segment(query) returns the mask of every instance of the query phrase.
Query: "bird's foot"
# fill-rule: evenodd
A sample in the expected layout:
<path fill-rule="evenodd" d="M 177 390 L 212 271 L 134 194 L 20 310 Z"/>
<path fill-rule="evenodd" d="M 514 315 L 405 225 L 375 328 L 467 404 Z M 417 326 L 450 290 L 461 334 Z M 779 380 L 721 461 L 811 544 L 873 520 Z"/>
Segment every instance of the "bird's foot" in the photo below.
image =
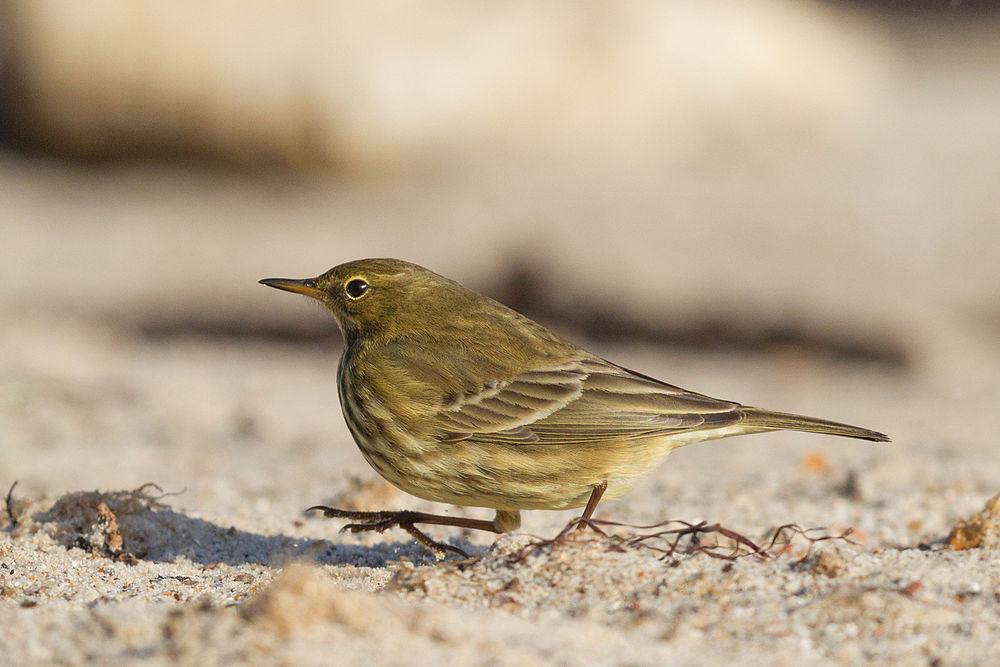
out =
<path fill-rule="evenodd" d="M 607 481 L 602 481 L 594 486 L 589 499 L 585 507 L 583 514 L 569 523 L 556 539 L 564 538 L 571 533 L 579 534 L 586 529 L 589 528 L 603 536 L 607 536 L 607 534 L 603 529 L 598 526 L 599 522 L 592 517 L 600 500 L 608 486 Z"/>
<path fill-rule="evenodd" d="M 341 532 L 359 533 L 372 531 L 382 533 L 389 529 L 397 527 L 405 531 L 419 543 L 434 553 L 436 557 L 443 558 L 450 552 L 467 558 L 469 554 L 452 545 L 436 541 L 415 526 L 426 515 L 411 511 L 358 511 L 344 510 L 318 505 L 309 508 L 305 511 L 319 510 L 328 518 L 348 519 L 353 522 L 342 527 Z"/>
<path fill-rule="evenodd" d="M 600 521 L 589 517 L 582 516 L 572 520 L 562 532 L 565 535 L 581 535 L 585 530 L 589 529 L 603 536 L 607 536 L 607 532 L 600 527 Z"/>

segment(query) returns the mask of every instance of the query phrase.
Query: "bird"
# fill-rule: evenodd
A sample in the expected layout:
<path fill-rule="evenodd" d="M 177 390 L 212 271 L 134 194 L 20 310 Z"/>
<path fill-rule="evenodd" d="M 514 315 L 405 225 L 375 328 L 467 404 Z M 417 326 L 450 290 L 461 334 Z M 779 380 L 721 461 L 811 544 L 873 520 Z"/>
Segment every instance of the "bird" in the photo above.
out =
<path fill-rule="evenodd" d="M 833 421 L 762 409 L 693 392 L 614 363 L 581 348 L 511 308 L 418 265 L 398 259 L 374 258 L 345 262 L 311 279 L 266 278 L 260 284 L 317 299 L 331 312 L 343 335 L 344 347 L 337 371 L 338 396 L 345 421 L 364 458 L 379 475 L 406 493 L 430 501 L 495 510 L 493 520 L 403 510 L 363 512 L 314 505 L 328 517 L 352 520 L 344 529 L 353 532 L 402 529 L 438 555 L 464 552 L 450 544 L 436 542 L 417 526 L 434 524 L 506 534 L 521 527 L 521 511 L 584 508 L 578 525 L 587 525 L 601 500 L 617 498 L 629 491 L 635 481 L 680 446 L 738 435 L 785 430 L 813 432 L 879 442 L 890 441 L 884 433 Z"/>

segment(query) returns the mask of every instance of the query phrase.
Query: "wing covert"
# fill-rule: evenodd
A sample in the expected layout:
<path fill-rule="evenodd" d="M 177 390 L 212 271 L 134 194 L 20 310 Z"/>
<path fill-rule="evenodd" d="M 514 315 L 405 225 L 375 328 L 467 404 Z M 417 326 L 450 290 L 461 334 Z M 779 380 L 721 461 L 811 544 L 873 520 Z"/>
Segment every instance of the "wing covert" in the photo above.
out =
<path fill-rule="evenodd" d="M 600 359 L 594 358 L 546 369 L 524 373 L 508 381 L 489 382 L 479 391 L 454 398 L 437 414 L 444 428 L 443 441 L 470 439 L 485 442 L 507 442 L 525 444 L 572 444 L 648 437 L 728 425 L 740 421 L 739 404 L 715 399 L 679 388 L 633 372 Z"/>
<path fill-rule="evenodd" d="M 494 439 L 516 442 L 537 442 L 538 438 L 530 428 L 531 425 L 558 411 L 577 399 L 582 394 L 584 381 L 587 375 L 579 363 L 575 362 L 555 367 L 526 372 L 506 381 L 489 381 L 478 391 L 450 398 L 436 415 L 445 432 L 444 440 L 460 440 L 488 433 Z"/>

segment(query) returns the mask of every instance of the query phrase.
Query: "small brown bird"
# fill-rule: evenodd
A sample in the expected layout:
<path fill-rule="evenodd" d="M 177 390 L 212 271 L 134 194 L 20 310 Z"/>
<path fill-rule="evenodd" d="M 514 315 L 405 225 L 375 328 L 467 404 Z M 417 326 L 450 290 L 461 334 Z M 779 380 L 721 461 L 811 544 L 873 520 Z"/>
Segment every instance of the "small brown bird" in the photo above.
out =
<path fill-rule="evenodd" d="M 310 279 L 263 279 L 262 284 L 318 299 L 332 311 L 347 343 L 338 368 L 338 389 L 345 420 L 364 457 L 378 473 L 400 489 L 426 500 L 496 509 L 493 521 L 410 512 L 353 512 L 318 506 L 329 516 L 356 521 L 345 528 L 354 532 L 399 527 L 436 552 L 458 549 L 438 543 L 416 528 L 417 524 L 447 525 L 503 533 L 520 527 L 520 510 L 585 507 L 581 524 L 589 520 L 602 496 L 614 499 L 628 491 L 636 477 L 652 468 L 677 446 L 729 436 L 788 429 L 888 442 L 885 434 L 840 423 L 749 407 L 691 392 L 625 368 L 587 352 L 505 306 L 415 264 L 393 259 L 365 259 L 346 263 Z"/>

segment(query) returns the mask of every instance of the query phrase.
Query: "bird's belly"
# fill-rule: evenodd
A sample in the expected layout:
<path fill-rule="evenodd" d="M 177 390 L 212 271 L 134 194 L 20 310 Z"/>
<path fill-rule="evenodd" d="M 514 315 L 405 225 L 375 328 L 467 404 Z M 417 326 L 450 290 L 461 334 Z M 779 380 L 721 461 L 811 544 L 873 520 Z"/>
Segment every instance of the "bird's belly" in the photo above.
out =
<path fill-rule="evenodd" d="M 634 478 L 656 465 L 672 448 L 671 443 L 653 439 L 571 445 L 531 445 L 466 441 L 448 443 L 419 441 L 408 436 L 387 438 L 376 436 L 357 441 L 363 455 L 376 471 L 391 483 L 410 494 L 432 501 L 505 510 L 546 509 L 567 509 L 585 505 L 595 485 L 607 480 L 606 498 L 616 498 L 631 489 Z"/>

